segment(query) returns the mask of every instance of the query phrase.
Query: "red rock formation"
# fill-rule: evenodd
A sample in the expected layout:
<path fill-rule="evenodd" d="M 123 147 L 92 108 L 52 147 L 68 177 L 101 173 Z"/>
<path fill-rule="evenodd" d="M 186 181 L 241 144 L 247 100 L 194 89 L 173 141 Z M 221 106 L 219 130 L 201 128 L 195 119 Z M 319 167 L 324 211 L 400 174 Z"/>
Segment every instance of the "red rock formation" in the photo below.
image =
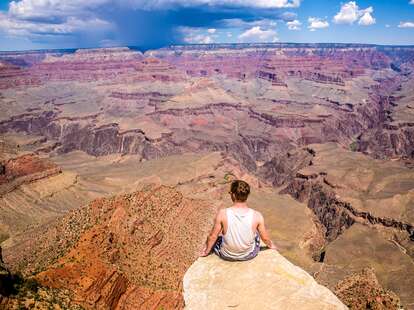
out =
<path fill-rule="evenodd" d="M 29 86 L 40 85 L 41 81 L 36 77 L 31 76 L 29 70 L 6 62 L 0 62 L 0 89 L 16 88 L 22 86 Z"/>
<path fill-rule="evenodd" d="M 367 309 L 384 310 L 394 310 L 401 309 L 399 297 L 391 291 L 383 289 L 379 283 L 373 269 L 371 268 L 364 268 L 361 272 L 348 276 L 337 284 L 334 291 L 337 296 L 352 310 L 363 310 Z"/>
<path fill-rule="evenodd" d="M 93 81 L 103 79 L 112 79 L 120 75 L 124 75 L 133 74 L 140 65 L 142 54 L 131 51 L 127 48 L 112 48 L 114 49 L 79 50 L 72 54 L 67 54 L 59 57 L 53 56 L 46 57 L 44 61 L 35 65 L 31 69 L 31 74 L 40 78 L 44 81 L 51 80 L 64 80 L 69 81 L 73 80 L 84 81 Z"/>
<path fill-rule="evenodd" d="M 212 51 L 201 48 L 174 48 L 148 52 L 149 58 L 126 48 L 83 50 L 61 56 L 49 56 L 43 61 L 30 68 L 30 76 L 44 80 L 86 81 L 103 80 L 107 83 L 113 83 L 149 81 L 174 82 L 185 80 L 185 72 L 192 76 L 206 76 L 220 74 L 243 79 L 266 79 L 277 85 L 286 85 L 286 80 L 292 78 L 306 79 L 319 83 L 341 85 L 370 69 L 388 68 L 394 59 L 402 59 L 409 64 L 414 54 L 410 49 L 386 53 L 378 47 L 368 46 L 344 46 L 282 45 L 279 50 L 276 45 L 262 46 L 249 45 L 241 47 L 221 48 Z M 252 107 L 216 102 L 195 108 L 166 109 L 146 115 L 161 127 L 167 127 L 169 131 L 183 130 L 194 139 L 201 136 L 207 137 L 211 131 L 211 125 L 217 124 L 220 130 L 230 135 L 229 127 L 235 127 L 238 120 L 234 115 L 241 114 L 252 127 L 267 129 L 265 134 L 261 130 L 253 135 L 250 129 L 248 135 L 241 133 L 248 140 L 266 139 L 266 144 L 260 154 L 242 154 L 245 158 L 250 157 L 249 166 L 254 169 L 253 161 L 269 161 L 276 144 L 269 141 L 279 140 L 277 144 L 294 146 L 335 141 L 347 146 L 363 132 L 357 150 L 371 152 L 375 156 L 414 156 L 412 127 L 406 126 L 397 130 L 383 127 L 385 114 L 392 102 L 387 103 L 388 98 L 400 86 L 400 76 L 392 78 L 378 78 L 378 85 L 372 86 L 370 99 L 363 104 L 341 104 L 331 98 L 324 98 L 333 114 L 308 117 L 300 115 L 283 115 L 257 112 Z M 114 153 L 139 153 L 144 156 L 160 156 L 195 150 L 186 143 L 173 135 L 164 135 L 156 141 L 147 138 L 142 131 L 128 132 L 126 137 L 117 124 L 112 123 L 97 127 L 93 125 L 102 112 L 82 118 L 61 118 L 56 111 L 42 112 L 33 111 L 22 115 L 18 115 L 0 123 L 0 132 L 14 130 L 43 135 L 50 139 L 59 140 L 57 151 L 64 152 L 82 150 L 94 155 L 102 155 Z M 138 92 L 112 91 L 110 97 L 125 100 L 136 100 L 153 112 L 153 107 L 169 99 L 169 95 L 153 92 Z M 199 150 L 226 150 L 226 146 L 214 137 L 196 142 Z M 285 105 L 301 103 L 275 100 L 275 104 Z M 116 115 L 121 110 L 116 106 L 109 113 Z M 195 129 L 203 134 L 194 135 Z M 199 87 L 206 87 L 202 82 Z"/>
<path fill-rule="evenodd" d="M 69 289 L 74 295 L 74 300 L 89 309 L 103 308 L 108 309 L 174 309 L 183 307 L 182 288 L 182 278 L 186 270 L 197 257 L 211 223 L 215 210 L 210 204 L 184 198 L 182 194 L 171 188 L 163 186 L 108 199 L 97 199 L 87 206 L 72 213 L 43 231 L 37 241 L 30 238 L 7 251 L 8 261 L 13 270 L 19 270 L 26 274 L 42 270 L 36 277 L 43 286 L 59 289 Z"/>
<path fill-rule="evenodd" d="M 34 65 L 30 70 L 30 75 L 39 79 L 43 82 L 50 80 L 79 81 L 116 80 L 118 83 L 124 81 L 132 82 L 147 81 L 153 81 L 157 80 L 165 82 L 176 82 L 184 79 L 184 75 L 176 70 L 173 66 L 160 60 L 152 58 L 145 59 L 141 53 L 125 48 L 109 48 L 105 49 L 94 49 L 78 50 L 74 53 L 61 56 L 48 56 L 41 62 Z"/>
<path fill-rule="evenodd" d="M 366 69 L 377 69 L 389 67 L 392 61 L 388 56 L 375 47 L 361 46 L 338 47 L 334 45 L 318 46 L 294 45 L 281 45 L 279 49 L 277 44 L 265 46 L 254 45 L 228 46 L 224 45 L 212 53 L 208 47 L 208 52 L 201 47 L 197 48 L 173 47 L 170 51 L 168 48 L 151 52 L 154 56 L 162 57 L 185 71 L 189 76 L 210 76 L 216 74 L 224 74 L 230 77 L 237 78 L 242 80 L 256 77 L 268 80 L 276 85 L 285 86 L 285 77 L 296 77 L 326 84 L 345 85 L 345 81 L 365 73 Z"/>
<path fill-rule="evenodd" d="M 61 171 L 57 165 L 50 161 L 33 155 L 24 155 L 19 157 L 7 160 L 2 166 L 3 173 L 0 173 L 0 196 L 11 191 L 21 185 L 27 183 L 54 175 L 58 174 Z"/>

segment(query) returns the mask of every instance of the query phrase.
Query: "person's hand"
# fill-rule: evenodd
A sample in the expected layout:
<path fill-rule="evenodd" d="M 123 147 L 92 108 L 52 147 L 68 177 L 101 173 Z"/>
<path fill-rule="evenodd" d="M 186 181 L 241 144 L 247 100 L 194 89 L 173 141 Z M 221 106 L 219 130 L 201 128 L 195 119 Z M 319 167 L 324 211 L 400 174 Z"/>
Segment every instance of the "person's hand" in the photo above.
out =
<path fill-rule="evenodd" d="M 272 244 L 269 248 L 269 249 L 273 250 L 277 250 L 279 249 L 275 246 L 277 245 Z"/>
<path fill-rule="evenodd" d="M 204 257 L 208 256 L 209 253 L 205 250 L 207 250 L 206 245 L 201 252 L 200 255 L 200 257 Z"/>

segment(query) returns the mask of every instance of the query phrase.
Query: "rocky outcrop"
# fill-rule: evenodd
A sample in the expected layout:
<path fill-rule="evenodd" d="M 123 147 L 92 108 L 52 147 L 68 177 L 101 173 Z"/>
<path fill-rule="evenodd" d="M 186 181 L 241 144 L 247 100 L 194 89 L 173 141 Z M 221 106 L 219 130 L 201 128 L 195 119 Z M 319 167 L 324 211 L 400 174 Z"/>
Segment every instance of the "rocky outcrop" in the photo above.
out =
<path fill-rule="evenodd" d="M 314 150 L 307 148 L 303 149 L 297 150 L 284 154 L 281 154 L 274 157 L 263 165 L 258 168 L 258 175 L 262 178 L 267 181 L 274 186 L 280 186 L 289 182 L 293 180 L 299 170 L 303 168 L 312 164 L 312 159 L 314 155 Z"/>
<path fill-rule="evenodd" d="M 12 191 L 23 184 L 33 182 L 37 180 L 53 176 L 59 174 L 61 171 L 59 167 L 51 161 L 44 159 L 42 159 L 34 155 L 24 155 L 22 156 L 10 159 L 1 167 L 4 173 L 0 173 L 0 197 L 7 193 Z"/>
<path fill-rule="evenodd" d="M 338 283 L 335 288 L 335 293 L 350 309 L 361 310 L 369 309 L 382 310 L 394 310 L 401 309 L 399 297 L 391 291 L 383 289 L 378 280 L 372 268 L 364 268 L 361 272 L 350 275 Z"/>
<path fill-rule="evenodd" d="M 36 273 L 35 278 L 44 286 L 56 289 L 67 289 L 74 294 L 74 301 L 89 309 L 101 308 L 110 309 L 138 309 L 181 308 L 183 304 L 182 293 L 182 278 L 186 270 L 197 257 L 215 212 L 214 207 L 203 202 L 184 198 L 183 195 L 170 187 L 153 187 L 131 194 L 105 199 L 97 199 L 85 207 L 71 213 L 67 216 L 39 232 L 37 240 L 33 240 L 28 234 L 14 247 L 7 250 L 7 259 L 12 269 L 27 274 Z"/>
<path fill-rule="evenodd" d="M 304 177 L 299 174 L 299 178 L 292 181 L 281 193 L 287 193 L 300 201 L 306 201 L 308 206 L 316 216 L 323 228 L 325 237 L 327 242 L 334 240 L 346 229 L 350 227 L 355 221 L 353 217 L 348 212 L 339 202 L 336 198 L 334 193 L 327 185 L 323 183 L 323 176 L 310 176 Z"/>
<path fill-rule="evenodd" d="M 382 158 L 397 157 L 401 156 L 410 158 L 414 158 L 414 130 L 413 126 L 403 124 L 399 126 L 384 126 L 384 128 L 378 128 L 367 133 L 361 136 L 357 143 L 357 150 L 369 153 L 370 154 L 377 158 Z"/>
<path fill-rule="evenodd" d="M 300 201 L 306 201 L 308 206 L 317 217 L 319 221 L 323 226 L 325 237 L 327 242 L 333 241 L 345 230 L 356 222 L 368 225 L 379 225 L 383 227 L 392 228 L 405 233 L 412 240 L 414 240 L 414 226 L 409 223 L 404 222 L 390 218 L 379 217 L 371 214 L 365 211 L 356 210 L 350 203 L 340 200 L 335 193 L 334 186 L 325 178 L 326 174 L 322 173 L 318 175 L 303 176 L 299 173 L 295 179 L 280 192 L 289 194 Z"/>
<path fill-rule="evenodd" d="M 258 257 L 248 262 L 227 262 L 220 259 L 215 255 L 211 255 L 205 258 L 200 258 L 189 268 L 184 277 L 184 296 L 186 308 L 190 310 L 235 308 L 240 309 L 341 309 L 348 309 L 331 291 L 320 285 L 305 271 L 291 263 L 276 251 L 266 250 L 259 253 Z"/>
<path fill-rule="evenodd" d="M 40 309 L 48 309 L 52 308 L 57 309 L 73 309 L 80 310 L 79 306 L 71 302 L 69 295 L 67 291 L 58 291 L 41 287 L 37 281 L 32 278 L 24 278 L 17 274 L 12 274 L 5 265 L 2 258 L 2 250 L 0 246 L 0 309 L 7 309 L 14 310 L 31 308 Z"/>

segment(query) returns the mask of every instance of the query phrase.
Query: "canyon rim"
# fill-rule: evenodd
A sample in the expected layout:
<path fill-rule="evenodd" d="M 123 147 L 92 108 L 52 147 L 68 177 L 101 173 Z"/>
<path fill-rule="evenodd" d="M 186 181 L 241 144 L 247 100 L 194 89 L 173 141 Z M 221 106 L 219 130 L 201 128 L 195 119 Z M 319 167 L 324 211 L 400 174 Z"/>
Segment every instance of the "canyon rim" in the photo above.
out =
<path fill-rule="evenodd" d="M 359 44 L 252 43 L 239 44 L 176 45 L 142 52 L 128 47 L 86 49 L 7 52 L 0 52 L 0 234 L 1 248 L 0 307 L 7 308 L 52 306 L 75 309 L 180 309 L 185 306 L 183 278 L 188 270 L 207 270 L 214 259 L 210 257 L 203 266 L 197 258 L 218 209 L 230 206 L 228 195 L 229 182 L 237 177 L 248 181 L 253 188 L 248 204 L 262 213 L 280 254 L 288 260 L 283 266 L 300 269 L 278 279 L 287 283 L 289 276 L 314 277 L 308 286 L 341 308 L 362 309 L 414 309 L 414 47 Z M 260 259 L 272 261 L 265 250 Z"/>

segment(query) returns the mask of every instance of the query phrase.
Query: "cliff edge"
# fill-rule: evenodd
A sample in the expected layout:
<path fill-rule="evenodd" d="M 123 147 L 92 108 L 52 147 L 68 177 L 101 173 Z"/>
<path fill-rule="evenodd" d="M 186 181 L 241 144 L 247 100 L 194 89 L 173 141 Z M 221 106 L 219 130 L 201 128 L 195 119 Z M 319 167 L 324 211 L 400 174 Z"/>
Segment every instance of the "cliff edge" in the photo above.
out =
<path fill-rule="evenodd" d="M 329 289 L 320 285 L 305 271 L 291 263 L 276 251 L 266 250 L 259 253 L 258 257 L 248 262 L 227 262 L 220 259 L 215 255 L 211 255 L 205 258 L 200 258 L 188 269 L 183 280 L 185 304 L 187 310 L 206 309 L 296 309 L 304 309 L 308 310 L 315 309 L 321 310 L 336 309 L 348 309 Z"/>

